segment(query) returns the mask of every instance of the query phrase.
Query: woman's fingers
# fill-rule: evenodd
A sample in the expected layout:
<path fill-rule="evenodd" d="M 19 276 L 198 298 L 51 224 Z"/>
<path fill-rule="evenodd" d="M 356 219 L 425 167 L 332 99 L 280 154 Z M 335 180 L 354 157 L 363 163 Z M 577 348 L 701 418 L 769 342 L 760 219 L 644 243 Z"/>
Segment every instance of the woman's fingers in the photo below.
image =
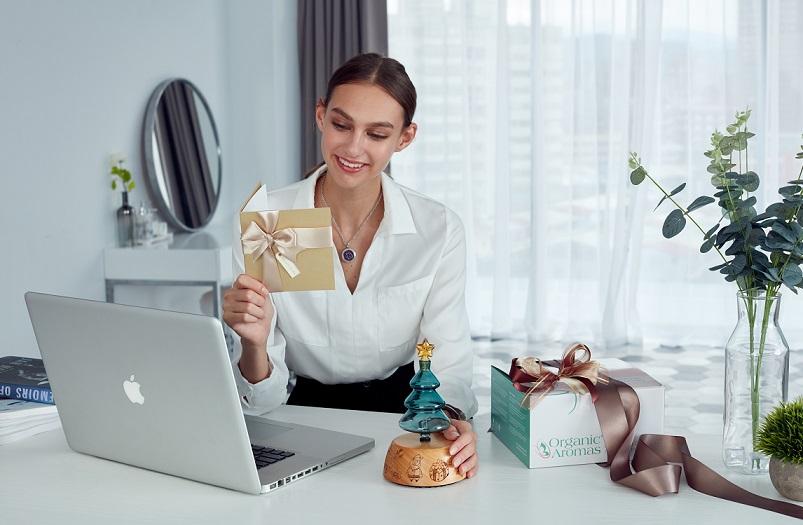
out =
<path fill-rule="evenodd" d="M 263 283 L 253 277 L 246 274 L 240 274 L 234 282 L 233 284 L 233 288 L 238 289 L 250 289 L 264 296 L 268 295 L 268 290 Z"/>
<path fill-rule="evenodd" d="M 233 326 L 242 323 L 253 323 L 261 320 L 250 313 L 230 313 L 228 314 L 224 314 L 224 320 L 229 326 Z"/>
<path fill-rule="evenodd" d="M 230 304 L 226 310 L 234 314 L 249 314 L 259 320 L 264 319 L 266 315 L 264 310 L 262 307 L 250 302 L 237 301 Z"/>
<path fill-rule="evenodd" d="M 478 459 L 476 451 L 476 436 L 469 422 L 464 421 L 452 420 L 452 425 L 443 432 L 445 438 L 453 441 L 450 447 L 449 452 L 452 457 L 452 464 L 460 473 L 472 478 L 476 473 L 478 465 Z"/>
<path fill-rule="evenodd" d="M 224 293 L 224 304 L 231 304 L 239 302 L 249 302 L 261 307 L 263 307 L 267 301 L 266 297 L 251 289 L 245 289 L 231 288 Z"/>

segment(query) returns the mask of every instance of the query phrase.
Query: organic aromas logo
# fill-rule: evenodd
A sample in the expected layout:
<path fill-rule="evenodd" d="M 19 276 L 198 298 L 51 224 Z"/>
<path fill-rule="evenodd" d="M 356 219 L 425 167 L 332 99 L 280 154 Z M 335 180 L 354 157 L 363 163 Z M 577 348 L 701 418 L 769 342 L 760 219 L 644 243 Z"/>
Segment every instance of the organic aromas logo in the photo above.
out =
<path fill-rule="evenodd" d="M 590 436 L 560 438 L 554 437 L 544 441 L 542 440 L 538 442 L 538 454 L 543 459 L 554 459 L 567 457 L 588 456 L 599 454 L 603 451 L 601 446 L 602 440 L 601 435 L 588 435 Z"/>

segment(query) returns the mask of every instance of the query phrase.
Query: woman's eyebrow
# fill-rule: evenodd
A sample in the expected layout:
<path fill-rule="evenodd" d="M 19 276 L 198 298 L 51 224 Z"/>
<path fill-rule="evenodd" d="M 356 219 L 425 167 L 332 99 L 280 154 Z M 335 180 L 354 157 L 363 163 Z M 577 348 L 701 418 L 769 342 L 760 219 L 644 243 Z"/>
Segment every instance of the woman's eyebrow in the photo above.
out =
<path fill-rule="evenodd" d="M 368 127 L 383 127 L 393 129 L 394 127 L 392 123 L 386 121 L 382 122 L 376 122 L 368 124 Z M 343 118 L 351 122 L 355 120 L 344 111 L 336 107 L 331 110 L 339 115 Z"/>

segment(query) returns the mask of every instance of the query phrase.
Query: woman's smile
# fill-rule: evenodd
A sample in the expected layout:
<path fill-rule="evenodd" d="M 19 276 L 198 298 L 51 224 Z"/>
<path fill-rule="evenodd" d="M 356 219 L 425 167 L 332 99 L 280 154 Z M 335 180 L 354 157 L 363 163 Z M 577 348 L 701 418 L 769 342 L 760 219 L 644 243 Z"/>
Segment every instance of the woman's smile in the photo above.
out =
<path fill-rule="evenodd" d="M 357 173 L 364 167 L 368 164 L 347 160 L 349 159 L 336 155 L 334 155 L 336 161 L 339 167 L 344 171 L 351 174 Z"/>

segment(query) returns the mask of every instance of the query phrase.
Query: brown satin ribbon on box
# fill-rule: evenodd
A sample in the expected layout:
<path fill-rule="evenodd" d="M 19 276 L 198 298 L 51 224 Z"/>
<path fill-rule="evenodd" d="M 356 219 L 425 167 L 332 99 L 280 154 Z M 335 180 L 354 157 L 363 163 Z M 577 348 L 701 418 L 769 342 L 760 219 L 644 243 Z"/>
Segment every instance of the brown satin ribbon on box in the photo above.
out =
<path fill-rule="evenodd" d="M 269 290 L 276 291 L 283 289 L 278 263 L 282 266 L 290 278 L 296 278 L 300 273 L 296 261 L 298 254 L 305 250 L 313 248 L 323 248 L 331 246 L 331 227 L 299 228 L 290 228 L 276 229 L 280 211 L 265 211 L 257 213 L 262 225 L 253 220 L 242 234 L 241 238 L 244 254 L 253 254 L 255 261 L 262 257 L 263 263 L 263 277 Z M 267 251 L 270 256 L 264 256 Z"/>
<path fill-rule="evenodd" d="M 708 495 L 798 518 L 803 520 L 803 507 L 790 503 L 756 495 L 735 485 L 693 457 L 683 436 L 644 434 L 639 436 L 631 467 L 629 454 L 640 412 L 640 403 L 636 391 L 625 383 L 599 374 L 599 365 L 591 360 L 590 348 L 577 342 L 568 348 L 560 361 L 544 361 L 534 358 L 514 359 L 509 374 L 515 388 L 525 394 L 522 404 L 535 390 L 543 390 L 531 408 L 560 381 L 577 393 L 589 393 L 592 397 L 606 447 L 608 461 L 600 466 L 610 466 L 610 480 L 652 496 L 678 492 L 681 472 L 685 472 L 686 481 L 691 488 Z M 557 374 L 546 369 L 544 365 L 559 369 Z"/>
<path fill-rule="evenodd" d="M 652 496 L 678 492 L 681 471 L 685 472 L 686 481 L 691 488 L 708 495 L 771 511 L 803 520 L 803 507 L 790 503 L 763 497 L 738 487 L 692 456 L 685 438 L 681 436 L 646 434 L 639 436 L 631 467 L 629 453 L 635 427 L 639 416 L 640 406 L 637 394 L 633 388 L 619 380 L 609 379 L 608 383 L 596 385 L 597 398 L 594 403 L 607 451 L 609 461 L 601 466 L 610 466 L 610 480 L 635 489 Z"/>

